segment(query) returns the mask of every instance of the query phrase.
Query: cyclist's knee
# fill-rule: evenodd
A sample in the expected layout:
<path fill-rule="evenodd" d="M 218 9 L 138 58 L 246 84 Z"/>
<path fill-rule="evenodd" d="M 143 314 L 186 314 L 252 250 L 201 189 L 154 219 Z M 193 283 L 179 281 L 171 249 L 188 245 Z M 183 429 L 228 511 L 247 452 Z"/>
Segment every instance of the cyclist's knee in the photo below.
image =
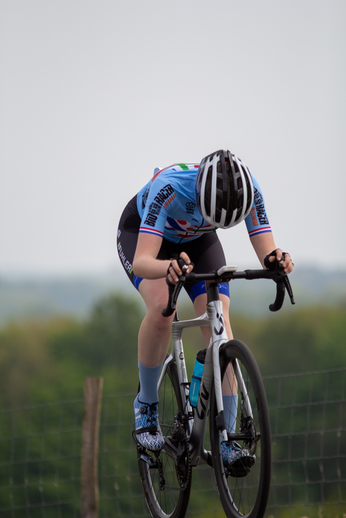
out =
<path fill-rule="evenodd" d="M 139 291 L 145 303 L 148 313 L 155 315 L 159 313 L 161 315 L 162 310 L 166 307 L 168 299 L 168 288 L 166 283 L 164 279 L 159 279 L 157 280 L 143 280 L 140 285 Z"/>
<path fill-rule="evenodd" d="M 146 305 L 146 318 L 157 331 L 163 331 L 170 327 L 172 322 L 173 316 L 167 318 L 162 315 L 162 310 L 166 308 L 168 299 L 167 293 L 162 291 L 163 290 L 159 290 L 155 293 L 146 293 L 143 297 L 144 301 Z"/>
<path fill-rule="evenodd" d="M 160 300 L 153 301 L 153 303 L 147 306 L 147 311 L 146 316 L 150 321 L 153 327 L 158 331 L 163 331 L 171 327 L 173 317 L 164 317 L 162 314 L 162 310 L 167 306 L 167 300 L 163 299 L 165 300 L 160 301 Z"/>

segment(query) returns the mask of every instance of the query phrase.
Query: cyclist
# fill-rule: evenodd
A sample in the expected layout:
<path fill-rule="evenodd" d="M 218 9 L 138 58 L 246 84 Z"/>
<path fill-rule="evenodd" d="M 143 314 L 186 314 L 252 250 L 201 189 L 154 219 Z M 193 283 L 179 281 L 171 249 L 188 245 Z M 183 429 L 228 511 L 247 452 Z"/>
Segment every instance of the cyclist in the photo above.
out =
<path fill-rule="evenodd" d="M 216 232 L 218 228 L 231 228 L 245 220 L 252 245 L 263 267 L 269 267 L 277 260 L 283 260 L 283 269 L 289 274 L 294 268 L 289 254 L 276 247 L 267 215 L 261 190 L 258 183 L 244 163 L 230 151 L 220 150 L 205 157 L 200 163 L 176 164 L 160 170 L 156 168 L 152 178 L 127 205 L 121 217 L 118 230 L 118 251 L 120 259 L 129 278 L 142 297 L 146 305 L 146 314 L 140 327 L 138 341 L 138 360 L 140 384 L 140 391 L 134 402 L 134 407 L 137 441 L 148 450 L 158 451 L 164 447 L 164 440 L 158 421 L 158 399 L 157 384 L 160 371 L 168 350 L 173 316 L 168 318 L 162 316 L 161 311 L 167 306 L 168 294 L 166 277 L 175 284 L 182 273 L 177 261 L 180 256 L 188 265 L 188 271 L 199 273 L 219 269 L 226 264 L 224 253 Z M 205 283 L 198 282 L 185 285 L 198 317 L 204 313 L 207 301 Z M 236 443 L 229 444 L 224 442 L 222 446 L 224 465 L 233 464 L 242 457 L 251 455 L 246 449 L 242 451 Z M 233 338 L 229 317 L 229 283 L 221 283 L 219 287 L 224 310 L 225 323 L 229 339 Z M 236 407 L 238 397 L 232 394 L 232 387 L 223 388 L 223 397 Z M 226 425 L 229 432 L 234 431 L 235 424 L 231 412 L 225 412 Z M 202 331 L 208 345 L 210 336 L 210 329 L 203 326 Z"/>

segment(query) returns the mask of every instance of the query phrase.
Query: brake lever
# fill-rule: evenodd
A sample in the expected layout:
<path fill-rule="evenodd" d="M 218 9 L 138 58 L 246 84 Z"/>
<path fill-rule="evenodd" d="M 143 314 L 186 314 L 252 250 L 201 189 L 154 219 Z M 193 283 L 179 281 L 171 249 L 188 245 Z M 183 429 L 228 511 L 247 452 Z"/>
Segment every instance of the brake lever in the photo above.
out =
<path fill-rule="evenodd" d="M 185 275 L 181 275 L 179 280 L 177 284 L 172 284 L 168 279 L 168 277 L 166 277 L 166 282 L 168 286 L 169 292 L 168 302 L 166 308 L 162 310 L 162 314 L 164 317 L 168 317 L 172 315 L 176 309 L 177 300 L 180 292 L 185 280 Z"/>
<path fill-rule="evenodd" d="M 285 288 L 290 298 L 291 304 L 294 305 L 295 303 L 292 287 L 289 279 L 287 274 L 286 273 L 283 277 L 283 281 L 285 286 Z"/>
<path fill-rule="evenodd" d="M 172 315 L 176 309 L 177 300 L 180 293 L 182 287 L 185 281 L 185 274 L 187 273 L 189 266 L 182 258 L 177 258 L 178 264 L 182 271 L 182 275 L 180 276 L 177 284 L 172 284 L 168 279 L 168 275 L 166 278 L 166 282 L 168 286 L 169 290 L 169 294 L 167 306 L 163 311 L 162 309 L 162 314 L 164 317 L 168 317 Z M 194 263 L 189 263 L 192 264 Z"/>
<path fill-rule="evenodd" d="M 277 286 L 276 297 L 274 303 L 269 306 L 270 311 L 275 312 L 279 310 L 282 306 L 284 301 L 285 293 L 287 291 L 290 298 L 291 304 L 294 305 L 295 303 L 293 292 L 288 276 L 282 269 L 283 260 L 278 262 L 278 267 L 276 268 L 274 280 Z"/>

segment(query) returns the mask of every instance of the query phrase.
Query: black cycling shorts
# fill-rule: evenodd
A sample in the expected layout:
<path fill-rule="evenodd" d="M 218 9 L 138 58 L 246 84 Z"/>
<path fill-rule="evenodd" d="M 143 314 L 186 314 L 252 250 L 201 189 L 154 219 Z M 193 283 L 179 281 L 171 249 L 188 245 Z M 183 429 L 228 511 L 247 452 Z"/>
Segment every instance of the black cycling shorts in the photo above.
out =
<path fill-rule="evenodd" d="M 215 231 L 211 233 L 207 233 L 191 241 L 179 244 L 163 239 L 162 245 L 158 254 L 157 259 L 166 260 L 171 260 L 178 257 L 182 251 L 186 252 L 190 259 L 194 264 L 194 273 L 203 273 L 217 270 L 226 264 L 224 251 Z M 140 283 L 143 279 L 134 275 L 132 265 L 137 243 L 138 236 L 141 220 L 137 208 L 136 195 L 127 205 L 124 210 L 120 219 L 117 237 L 117 245 L 119 257 L 126 273 L 133 285 L 138 289 Z M 206 292 L 205 281 L 193 283 L 186 283 L 184 286 L 192 301 L 199 295 Z M 229 297 L 229 284 L 225 282 L 219 284 L 219 291 Z"/>

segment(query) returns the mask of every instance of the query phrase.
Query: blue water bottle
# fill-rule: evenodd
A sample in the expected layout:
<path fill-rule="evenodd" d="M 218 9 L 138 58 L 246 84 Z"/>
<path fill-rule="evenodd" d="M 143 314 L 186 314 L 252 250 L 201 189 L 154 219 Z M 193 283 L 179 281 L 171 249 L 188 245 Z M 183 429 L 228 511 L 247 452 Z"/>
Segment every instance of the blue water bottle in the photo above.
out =
<path fill-rule="evenodd" d="M 201 381 L 207 349 L 198 352 L 196 358 L 192 377 L 190 387 L 189 396 L 190 402 L 193 407 L 196 407 L 200 388 Z"/>

